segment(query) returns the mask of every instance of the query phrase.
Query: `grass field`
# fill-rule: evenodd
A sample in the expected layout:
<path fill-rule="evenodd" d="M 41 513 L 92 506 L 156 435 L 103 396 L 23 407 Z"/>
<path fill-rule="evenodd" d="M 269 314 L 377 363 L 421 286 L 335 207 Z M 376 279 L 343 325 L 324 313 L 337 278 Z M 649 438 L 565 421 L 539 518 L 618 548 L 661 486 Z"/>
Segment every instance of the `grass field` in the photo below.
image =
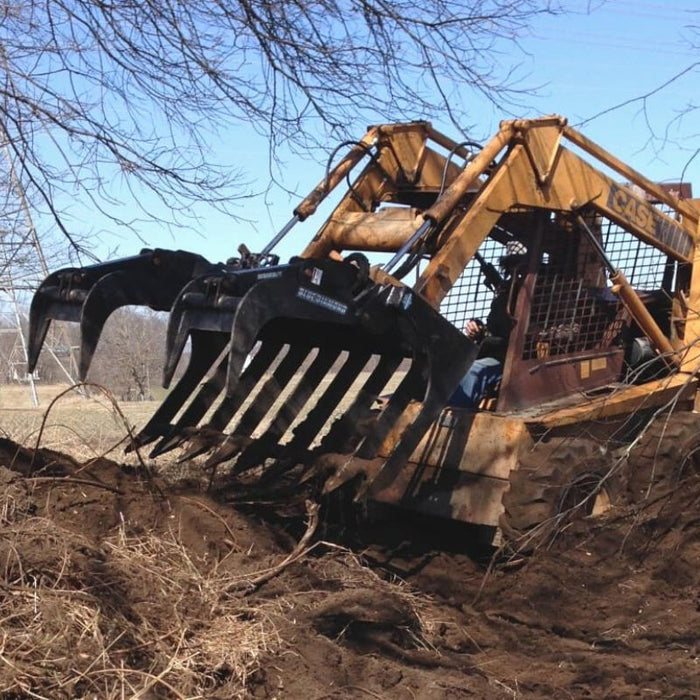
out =
<path fill-rule="evenodd" d="M 159 403 L 158 401 L 138 402 L 119 402 L 116 408 L 106 395 L 96 392 L 90 398 L 79 394 L 77 390 L 70 391 L 62 396 L 59 395 L 69 389 L 68 385 L 38 386 L 39 406 L 33 405 L 29 386 L 20 385 L 1 385 L 0 390 L 0 434 L 10 438 L 23 445 L 35 446 L 38 442 L 40 446 L 59 450 L 80 459 L 89 458 L 105 452 L 124 439 L 127 433 L 125 422 L 132 428 L 140 428 L 149 418 Z M 123 447 L 118 447 L 109 454 L 120 461 L 123 457 Z"/>

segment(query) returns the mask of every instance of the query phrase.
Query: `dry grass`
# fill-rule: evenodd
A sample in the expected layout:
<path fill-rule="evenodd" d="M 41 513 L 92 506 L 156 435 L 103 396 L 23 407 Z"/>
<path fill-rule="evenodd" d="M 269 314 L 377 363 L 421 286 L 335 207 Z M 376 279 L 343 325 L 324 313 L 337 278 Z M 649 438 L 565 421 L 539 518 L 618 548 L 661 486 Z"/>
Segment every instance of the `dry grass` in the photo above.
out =
<path fill-rule="evenodd" d="M 237 539 L 222 516 L 205 507 L 199 520 L 182 520 L 165 511 L 160 519 L 151 517 L 151 495 L 144 491 L 147 502 L 135 504 L 139 490 L 111 491 L 100 481 L 100 490 L 86 496 L 73 478 L 55 478 L 50 485 L 40 479 L 26 479 L 0 466 L 0 688 L 0 698 L 153 698 L 250 698 L 256 670 L 267 668 L 276 655 L 290 650 L 290 637 L 298 633 L 297 615 L 311 615 L 316 621 L 340 615 L 344 629 L 353 624 L 345 610 L 383 626 L 384 620 L 400 629 L 408 650 L 388 639 L 383 642 L 391 655 L 410 655 L 413 651 L 434 654 L 423 633 L 430 629 L 417 598 L 406 589 L 383 581 L 352 554 L 327 543 L 310 544 L 318 519 L 314 503 L 310 506 L 307 533 L 287 557 L 275 548 L 266 550 L 267 534 L 242 546 L 217 541 L 220 552 L 231 546 L 227 554 L 208 557 L 192 548 L 192 540 L 224 527 L 233 543 Z M 108 396 L 87 399 L 71 393 L 61 397 L 46 414 L 49 404 L 66 386 L 42 394 L 42 405 L 34 409 L 20 387 L 3 388 L 0 412 L 0 431 L 23 445 L 51 448 L 70 455 L 83 464 L 122 441 L 126 432 L 125 421 L 138 428 L 146 421 L 158 403 L 112 404 Z M 101 541 L 92 530 L 93 520 L 65 516 L 63 511 L 77 500 L 106 514 L 129 505 L 149 515 L 143 520 L 112 523 Z M 301 560 L 330 549 L 331 553 L 314 560 L 313 566 L 335 594 L 308 589 L 305 581 L 298 591 L 293 582 Z M 285 573 L 289 590 L 272 598 L 253 594 L 260 585 Z M 64 488 L 78 489 L 63 500 L 57 495 Z M 251 556 L 254 541 L 265 554 Z M 122 448 L 111 456 L 123 461 Z"/>
<path fill-rule="evenodd" d="M 89 398 L 75 391 L 63 395 L 52 407 L 41 435 L 41 446 L 62 451 L 80 460 L 89 459 L 109 452 L 121 462 L 124 458 L 123 451 L 126 429 L 123 419 L 108 400 L 101 394 L 95 393 Z M 68 389 L 67 385 L 39 386 L 39 406 L 33 407 L 29 390 L 27 386 L 3 385 L 0 389 L 0 434 L 10 438 L 23 445 L 35 446 L 47 409 L 56 396 Z M 119 402 L 119 408 L 132 428 L 143 426 L 158 406 L 158 401 L 146 402 Z"/>
<path fill-rule="evenodd" d="M 3 487 L 0 497 L 3 536 L 0 542 L 0 697 L 68 698 L 181 697 L 244 697 L 248 675 L 258 667 L 262 655 L 276 649 L 281 643 L 271 616 L 276 607 L 275 602 L 252 604 L 226 593 L 227 577 L 214 566 L 194 559 L 175 533 L 132 535 L 125 524 L 98 547 L 84 536 L 59 526 L 52 518 L 31 516 L 29 491 L 12 473 L 2 469 Z"/>
<path fill-rule="evenodd" d="M 0 494 L 0 653 L 0 697 L 70 698 L 179 697 L 210 697 L 213 690 L 229 697 L 244 697 L 247 677 L 257 668 L 261 655 L 280 644 L 276 631 L 263 605 L 255 608 L 226 593 L 228 579 L 211 564 L 195 560 L 182 543 L 177 532 L 130 534 L 126 523 L 98 547 L 86 537 L 58 525 L 52 518 L 31 516 L 29 488 L 11 472 L 4 470 Z M 120 414 L 105 397 L 86 398 L 74 392 L 60 398 L 45 417 L 48 403 L 66 387 L 41 387 L 41 406 L 33 408 L 28 390 L 22 386 L 1 388 L 0 431 L 23 445 L 34 445 L 41 434 L 41 446 L 59 450 L 82 460 L 92 458 L 119 444 L 126 434 L 124 416 L 131 425 L 143 425 L 158 403 L 120 403 Z"/>

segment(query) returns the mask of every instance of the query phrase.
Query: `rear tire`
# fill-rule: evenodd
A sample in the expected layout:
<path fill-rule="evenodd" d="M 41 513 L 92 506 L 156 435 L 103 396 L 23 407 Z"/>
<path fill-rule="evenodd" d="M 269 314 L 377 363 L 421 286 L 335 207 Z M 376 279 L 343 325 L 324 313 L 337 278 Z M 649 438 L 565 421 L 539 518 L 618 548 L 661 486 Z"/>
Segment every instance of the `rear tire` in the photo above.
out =
<path fill-rule="evenodd" d="M 632 503 L 638 503 L 652 495 L 670 491 L 691 474 L 700 474 L 700 415 L 688 412 L 660 415 L 652 421 L 638 443 L 630 452 L 627 467 L 628 495 Z"/>
<path fill-rule="evenodd" d="M 518 465 L 510 474 L 510 489 L 503 494 L 504 511 L 498 523 L 506 539 L 520 552 L 530 551 L 552 538 L 571 520 L 602 513 L 617 501 L 619 496 L 618 475 L 610 473 L 615 463 L 610 455 L 593 442 L 585 439 L 558 438 L 537 445 L 519 458 Z"/>

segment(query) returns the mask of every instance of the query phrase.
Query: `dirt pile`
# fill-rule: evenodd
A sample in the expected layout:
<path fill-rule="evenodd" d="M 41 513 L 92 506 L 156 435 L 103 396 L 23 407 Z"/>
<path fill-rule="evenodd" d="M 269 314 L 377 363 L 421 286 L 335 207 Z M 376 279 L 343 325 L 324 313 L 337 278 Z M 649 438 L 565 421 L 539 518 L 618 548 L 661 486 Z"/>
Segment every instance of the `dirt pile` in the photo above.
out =
<path fill-rule="evenodd" d="M 551 545 L 526 558 L 503 559 L 496 567 L 463 552 L 468 532 L 399 518 L 376 522 L 353 547 L 326 540 L 311 507 L 307 523 L 273 518 L 251 505 L 236 508 L 215 501 L 194 485 L 165 486 L 139 470 L 102 459 L 81 465 L 55 452 L 23 450 L 7 440 L 0 444 L 0 636 L 0 698 L 234 697 L 327 698 L 476 698 L 628 697 L 695 698 L 700 687 L 700 478 L 692 477 L 679 489 L 634 508 L 613 510 L 604 518 L 570 525 Z"/>

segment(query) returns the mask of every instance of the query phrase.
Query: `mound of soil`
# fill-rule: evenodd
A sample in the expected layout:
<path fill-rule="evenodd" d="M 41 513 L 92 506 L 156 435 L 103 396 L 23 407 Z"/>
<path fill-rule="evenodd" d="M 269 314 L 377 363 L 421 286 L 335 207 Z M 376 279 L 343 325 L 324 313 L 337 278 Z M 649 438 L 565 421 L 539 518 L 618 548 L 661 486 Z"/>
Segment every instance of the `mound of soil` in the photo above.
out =
<path fill-rule="evenodd" d="M 80 464 L 56 452 L 32 451 L 3 440 L 0 444 L 0 611 L 2 642 L 0 698 L 184 697 L 345 698 L 618 698 L 623 697 L 696 698 L 700 687 L 700 479 L 693 475 L 679 488 L 631 508 L 610 510 L 605 517 L 577 522 L 528 557 L 489 559 L 484 552 L 467 552 L 469 530 L 442 528 L 397 515 L 375 522 L 353 546 L 322 538 L 323 528 L 314 529 L 316 512 L 310 507 L 306 539 L 304 523 L 270 516 L 274 509 L 227 505 L 206 494 L 199 485 L 165 485 L 144 471 L 103 459 Z"/>

